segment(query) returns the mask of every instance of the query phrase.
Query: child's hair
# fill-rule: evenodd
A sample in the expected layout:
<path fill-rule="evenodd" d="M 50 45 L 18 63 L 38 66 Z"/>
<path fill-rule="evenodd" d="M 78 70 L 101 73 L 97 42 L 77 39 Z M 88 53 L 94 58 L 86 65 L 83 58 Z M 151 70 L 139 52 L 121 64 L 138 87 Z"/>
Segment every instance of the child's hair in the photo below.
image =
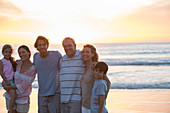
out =
<path fill-rule="evenodd" d="M 14 58 L 13 57 L 9 57 L 11 58 L 9 59 L 12 65 L 14 73 L 16 71 L 16 67 L 17 65 Z M 8 48 L 11 49 L 12 54 L 13 53 L 13 49 L 11 45 L 7 44 L 3 46 L 2 51 L 2 55 L 6 48 L 7 50 Z"/>
<path fill-rule="evenodd" d="M 94 67 L 94 69 L 99 69 L 99 72 L 104 72 L 104 74 L 106 74 L 108 70 L 108 65 L 104 62 L 98 62 Z"/>
<path fill-rule="evenodd" d="M 6 48 L 7 50 L 8 48 L 11 49 L 12 54 L 13 53 L 13 49 L 11 45 L 7 44 L 3 46 L 2 49 L 2 55 Z"/>

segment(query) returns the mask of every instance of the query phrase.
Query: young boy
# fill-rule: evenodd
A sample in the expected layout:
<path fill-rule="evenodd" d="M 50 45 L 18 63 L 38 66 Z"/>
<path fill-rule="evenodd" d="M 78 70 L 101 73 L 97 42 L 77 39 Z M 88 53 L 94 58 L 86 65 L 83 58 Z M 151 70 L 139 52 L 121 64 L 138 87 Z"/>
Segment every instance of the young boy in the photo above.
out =
<path fill-rule="evenodd" d="M 95 80 L 92 91 L 91 102 L 91 113 L 108 113 L 107 109 L 105 107 L 106 104 L 105 95 L 107 91 L 107 84 L 105 80 L 103 80 L 103 77 L 106 76 L 107 70 L 108 72 L 108 65 L 106 63 L 102 62 L 98 62 L 94 67 L 94 74 Z M 98 98 L 99 98 L 99 105 L 97 104 L 95 104 L 95 99 Z"/>

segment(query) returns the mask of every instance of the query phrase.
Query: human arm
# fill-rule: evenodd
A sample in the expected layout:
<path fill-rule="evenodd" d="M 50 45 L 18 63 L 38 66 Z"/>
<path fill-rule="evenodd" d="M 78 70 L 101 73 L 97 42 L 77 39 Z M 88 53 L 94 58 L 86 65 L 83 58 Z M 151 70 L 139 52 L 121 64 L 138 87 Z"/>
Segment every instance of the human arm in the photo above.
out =
<path fill-rule="evenodd" d="M 62 58 L 62 56 L 60 52 L 58 52 L 58 56 L 59 60 L 58 59 L 58 64 L 59 72 L 61 67 L 62 66 L 60 66 Z"/>
<path fill-rule="evenodd" d="M 33 63 L 35 66 L 35 58 L 37 54 L 36 52 L 33 56 Z"/>
<path fill-rule="evenodd" d="M 3 86 L 6 91 L 13 89 L 17 89 L 16 85 L 12 85 L 14 86 Z"/>
<path fill-rule="evenodd" d="M 103 107 L 104 105 L 105 95 L 99 95 L 99 106 L 98 113 L 102 113 Z"/>
<path fill-rule="evenodd" d="M 106 99 L 110 89 L 111 85 L 111 83 L 108 77 L 105 75 L 103 79 L 106 80 L 107 84 L 107 90 L 105 95 L 105 99 Z"/>
<path fill-rule="evenodd" d="M 0 74 L 2 78 L 5 82 L 5 84 L 1 83 L 4 85 L 2 86 L 6 85 L 8 85 L 6 86 L 10 85 L 10 82 L 8 81 L 3 73 L 3 64 L 1 60 L 0 63 Z"/>
<path fill-rule="evenodd" d="M 31 67 L 31 70 L 27 71 L 23 76 L 24 76 L 24 80 L 23 78 L 21 82 L 20 77 L 17 77 L 15 80 L 15 82 L 18 92 L 21 94 L 28 90 L 28 89 L 32 84 L 32 83 L 34 80 L 36 75 L 36 71 L 34 67 Z M 19 76 L 21 76 L 20 74 Z"/>

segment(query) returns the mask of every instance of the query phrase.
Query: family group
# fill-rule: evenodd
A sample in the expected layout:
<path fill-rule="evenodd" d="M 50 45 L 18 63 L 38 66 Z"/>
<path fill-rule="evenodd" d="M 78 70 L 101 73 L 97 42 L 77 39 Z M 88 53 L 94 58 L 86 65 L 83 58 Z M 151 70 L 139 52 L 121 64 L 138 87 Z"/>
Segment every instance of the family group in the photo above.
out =
<path fill-rule="evenodd" d="M 32 84 L 37 74 L 38 82 L 38 113 L 108 113 L 108 111 L 105 106 L 106 106 L 106 100 L 111 84 L 107 76 L 108 66 L 105 62 L 98 62 L 98 55 L 96 49 L 93 45 L 89 44 L 84 45 L 81 51 L 76 48 L 76 44 L 73 38 L 69 37 L 65 37 L 62 42 L 62 45 L 66 54 L 62 56 L 59 51 L 52 51 L 48 50 L 49 42 L 47 38 L 43 36 L 38 36 L 34 44 L 34 46 L 37 50 L 33 57 L 33 62 L 30 61 L 31 52 L 28 46 L 22 45 L 18 48 L 18 52 L 20 59 L 16 61 L 12 56 L 13 50 L 12 46 L 7 44 L 2 47 L 2 53 L 3 57 L 0 61 L 0 74 L 3 80 L 2 85 L 6 91 L 4 95 L 6 102 L 6 107 L 9 113 L 29 113 L 30 98 L 29 97 L 31 93 L 32 89 Z"/>

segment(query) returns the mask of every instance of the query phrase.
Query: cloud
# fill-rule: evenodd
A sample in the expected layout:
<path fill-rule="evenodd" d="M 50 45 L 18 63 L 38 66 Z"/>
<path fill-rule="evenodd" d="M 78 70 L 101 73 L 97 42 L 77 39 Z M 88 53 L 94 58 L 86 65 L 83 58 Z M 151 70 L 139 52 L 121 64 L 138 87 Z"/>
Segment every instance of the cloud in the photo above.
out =
<path fill-rule="evenodd" d="M 21 14 L 23 13 L 21 9 L 16 6 L 12 3 L 7 0 L 0 0 L 0 12 L 1 10 L 0 15 L 4 15 L 9 16 L 18 14 L 16 15 Z"/>
<path fill-rule="evenodd" d="M 119 34 L 123 33 L 132 34 L 140 34 L 138 35 L 145 34 L 155 34 L 170 35 L 170 20 L 169 22 L 170 16 L 170 1 L 168 0 L 160 0 L 152 4 L 141 7 L 133 11 L 134 12 L 125 16 L 120 16 L 109 21 L 104 21 L 105 25 L 103 26 L 103 30 L 107 31 L 113 34 L 115 33 Z M 101 20 L 100 20 L 101 22 L 103 21 Z"/>
<path fill-rule="evenodd" d="M 73 34 L 77 34 L 77 33 L 81 34 L 80 37 L 84 33 L 88 34 L 88 36 L 102 38 L 103 40 L 110 40 L 103 37 L 110 37 L 111 41 L 113 37 L 128 37 L 135 36 L 133 37 L 141 36 L 145 37 L 153 35 L 156 37 L 165 36 L 170 36 L 170 20 L 169 22 L 170 16 L 170 0 L 150 0 L 146 3 L 147 0 L 142 1 L 136 0 L 136 4 L 132 4 L 135 0 L 130 0 L 126 1 L 126 4 L 123 0 L 120 2 L 116 2 L 116 0 L 107 0 L 104 2 L 100 2 L 88 1 L 82 2 L 74 0 L 75 2 L 71 1 L 67 2 L 63 1 L 62 2 L 58 1 L 58 2 L 52 0 L 46 1 L 41 1 L 41 5 L 39 0 L 34 1 L 22 0 L 17 6 L 10 2 L 6 0 L 0 0 L 0 31 L 21 32 L 52 32 L 53 34 L 58 33 L 64 34 L 66 32 Z"/>
<path fill-rule="evenodd" d="M 25 16 L 23 11 L 18 7 L 11 2 L 7 0 L 0 0 L 0 24 L 1 28 L 0 26 L 0 31 L 6 31 L 19 32 L 17 31 L 26 32 L 34 32 L 38 31 L 37 32 L 41 30 L 45 27 L 46 27 L 45 23 L 42 22 L 29 17 L 27 17 Z"/>
<path fill-rule="evenodd" d="M 91 26 L 95 26 L 96 30 L 98 30 L 99 33 L 100 31 L 100 35 L 103 39 L 103 37 L 107 37 L 111 40 L 114 40 L 116 43 L 116 40 L 121 41 L 145 41 L 170 41 L 170 38 L 168 40 L 168 37 L 170 37 L 170 22 L 169 20 L 170 18 L 170 1 L 168 0 L 157 0 L 157 1 L 151 4 L 148 4 L 144 6 L 137 8 L 132 12 L 127 14 L 128 15 L 120 15 L 116 17 L 106 20 L 107 19 L 103 19 L 89 18 L 89 24 L 90 22 Z"/>
<path fill-rule="evenodd" d="M 12 20 L 16 20 L 19 16 L 20 15 L 24 14 L 23 13 L 21 9 L 16 6 L 12 3 L 7 0 L 0 0 L 0 25 L 2 28 L 2 25 L 6 24 L 10 21 Z"/>
<path fill-rule="evenodd" d="M 170 16 L 170 1 L 168 0 L 161 0 L 151 5 L 146 6 L 138 9 L 132 14 L 126 17 L 130 20 L 133 21 L 135 20 L 141 23 L 149 25 L 158 26 L 167 27 L 165 26 L 170 25 L 170 20 L 169 22 Z"/>

